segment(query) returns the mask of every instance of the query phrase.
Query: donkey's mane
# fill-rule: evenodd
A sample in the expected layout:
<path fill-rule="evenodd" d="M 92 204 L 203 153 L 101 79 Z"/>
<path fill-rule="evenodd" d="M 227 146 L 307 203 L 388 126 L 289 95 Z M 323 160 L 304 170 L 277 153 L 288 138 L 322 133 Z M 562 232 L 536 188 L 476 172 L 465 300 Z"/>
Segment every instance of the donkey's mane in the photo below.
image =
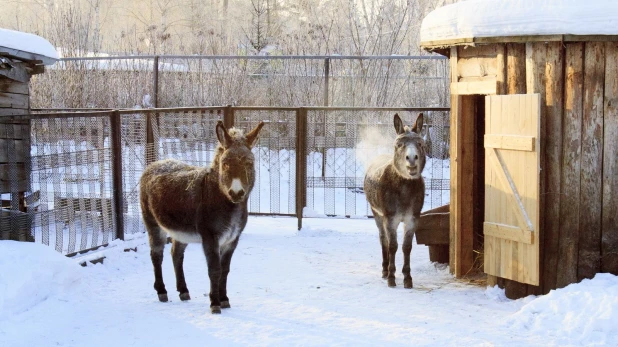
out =
<path fill-rule="evenodd" d="M 233 127 L 228 130 L 228 134 L 230 135 L 231 141 L 228 147 L 234 146 L 234 144 L 241 143 L 246 140 L 246 138 L 243 129 L 238 129 Z M 215 171 L 219 171 L 218 170 L 220 159 L 225 149 L 219 142 L 215 152 L 215 156 L 211 164 L 211 169 Z"/>

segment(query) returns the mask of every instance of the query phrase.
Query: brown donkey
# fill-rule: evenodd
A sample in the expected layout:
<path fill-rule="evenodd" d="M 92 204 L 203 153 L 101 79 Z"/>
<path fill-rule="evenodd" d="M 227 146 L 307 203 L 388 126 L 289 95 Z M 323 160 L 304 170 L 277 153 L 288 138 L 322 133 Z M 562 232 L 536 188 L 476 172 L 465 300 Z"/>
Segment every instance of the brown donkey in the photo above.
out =
<path fill-rule="evenodd" d="M 233 128 L 228 132 L 220 120 L 216 127 L 216 133 L 219 143 L 211 168 L 191 166 L 176 160 L 168 159 L 153 163 L 146 168 L 140 180 L 140 199 L 144 223 L 148 232 L 155 277 L 154 287 L 160 301 L 166 302 L 168 298 L 162 276 L 163 251 L 168 234 L 172 239 L 171 253 L 176 277 L 176 284 L 181 301 L 190 300 L 183 270 L 184 251 L 188 243 L 201 243 L 206 258 L 210 283 L 210 307 L 212 313 L 221 313 L 221 308 L 230 308 L 226 287 L 231 259 L 241 234 L 247 223 L 247 199 L 254 185 L 255 178 L 254 157 L 251 148 L 256 142 L 264 123 L 262 122 L 245 136 L 241 131 Z"/>
<path fill-rule="evenodd" d="M 412 128 L 403 125 L 402 121 L 398 114 L 394 114 L 394 125 L 397 135 L 394 145 L 394 156 L 387 155 L 376 158 L 367 169 L 364 182 L 364 190 L 377 224 L 382 251 L 382 277 L 387 279 L 389 287 L 395 287 L 395 256 L 398 248 L 397 237 L 397 229 L 400 223 L 404 223 L 403 251 L 404 255 L 404 263 L 402 271 L 404 275 L 404 288 L 413 288 L 413 282 L 410 273 L 410 257 L 413 237 L 417 227 L 425 195 L 425 185 L 421 174 L 424 168 L 426 159 L 424 148 L 424 141 L 420 135 L 423 124 L 423 116 L 421 112 Z"/>

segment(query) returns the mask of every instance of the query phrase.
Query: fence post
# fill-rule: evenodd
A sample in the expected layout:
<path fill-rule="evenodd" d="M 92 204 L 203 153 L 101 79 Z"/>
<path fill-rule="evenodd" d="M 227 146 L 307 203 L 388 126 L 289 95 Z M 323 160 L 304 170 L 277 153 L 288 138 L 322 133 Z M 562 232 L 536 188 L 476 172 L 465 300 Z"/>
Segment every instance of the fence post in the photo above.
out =
<path fill-rule="evenodd" d="M 307 185 L 306 179 L 307 163 L 307 108 L 302 107 L 297 109 L 296 134 L 296 212 L 298 220 L 298 230 L 301 230 L 302 224 L 303 209 L 306 205 Z"/>
<path fill-rule="evenodd" d="M 153 67 L 153 100 L 152 100 L 154 108 L 158 108 L 158 93 L 159 65 L 159 57 L 157 54 L 154 58 Z"/>
<path fill-rule="evenodd" d="M 324 76 L 325 80 L 324 81 L 324 95 L 323 99 L 324 103 L 324 106 L 329 106 L 329 85 L 330 65 L 330 58 L 325 58 L 324 65 Z"/>
<path fill-rule="evenodd" d="M 111 128 L 110 135 L 111 139 L 112 165 L 113 210 L 114 214 L 116 217 L 115 223 L 116 229 L 116 238 L 124 241 L 124 213 L 123 204 L 124 206 L 123 191 L 122 162 L 121 135 L 121 121 L 120 114 L 117 110 L 110 113 L 110 122 Z"/>
<path fill-rule="evenodd" d="M 224 111 L 224 118 L 223 120 L 225 128 L 228 129 L 234 126 L 234 110 L 232 106 L 231 105 L 227 105 Z"/>
<path fill-rule="evenodd" d="M 154 127 L 153 122 L 158 127 L 159 113 L 146 113 L 146 144 L 145 149 L 146 161 L 146 165 L 158 160 L 158 152 L 156 144 L 155 146 Z"/>
<path fill-rule="evenodd" d="M 330 58 L 325 58 L 324 65 L 324 74 L 325 78 L 324 83 L 324 97 L 323 95 L 324 106 L 329 107 L 329 86 L 330 64 Z M 326 153 L 327 155 L 326 147 L 323 147 L 321 151 L 322 153 L 322 177 L 325 178 L 326 164 Z M 326 131 L 327 133 L 326 124 L 326 111 L 323 111 L 323 122 L 324 136 L 326 139 Z"/>

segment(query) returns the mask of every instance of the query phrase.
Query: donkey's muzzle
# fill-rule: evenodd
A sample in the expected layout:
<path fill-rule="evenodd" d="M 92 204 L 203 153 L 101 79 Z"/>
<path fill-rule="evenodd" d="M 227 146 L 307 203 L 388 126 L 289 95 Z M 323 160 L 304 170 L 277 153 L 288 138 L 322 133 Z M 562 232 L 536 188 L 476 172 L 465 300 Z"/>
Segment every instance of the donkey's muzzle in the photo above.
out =
<path fill-rule="evenodd" d="M 233 202 L 237 203 L 242 201 L 245 197 L 246 193 L 244 189 L 240 189 L 239 191 L 235 191 L 231 189 L 229 191 L 228 189 L 228 194 Z"/>

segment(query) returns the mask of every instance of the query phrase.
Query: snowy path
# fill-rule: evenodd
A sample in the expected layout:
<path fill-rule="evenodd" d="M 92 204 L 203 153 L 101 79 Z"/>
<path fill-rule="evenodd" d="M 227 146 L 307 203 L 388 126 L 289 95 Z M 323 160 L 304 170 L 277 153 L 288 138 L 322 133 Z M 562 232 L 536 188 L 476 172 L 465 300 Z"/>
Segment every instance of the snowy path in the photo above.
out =
<path fill-rule="evenodd" d="M 536 300 L 532 297 L 515 301 L 506 300 L 500 290 L 483 288 L 455 281 L 446 269 L 438 269 L 428 261 L 427 247 L 414 245 L 412 259 L 413 290 L 403 289 L 401 271 L 402 255 L 398 257 L 397 289 L 388 288 L 380 276 L 381 259 L 374 221 L 364 219 L 305 219 L 303 231 L 296 231 L 296 218 L 252 217 L 235 253 L 228 285 L 232 308 L 217 316 L 209 313 L 207 272 L 201 246 L 189 245 L 185 258 L 185 271 L 192 301 L 180 302 L 177 295 L 171 259 L 167 250 L 164 262 L 164 275 L 171 302 L 159 303 L 152 285 L 153 273 L 145 237 L 128 242 L 138 245 L 138 252 L 122 252 L 123 245 L 105 250 L 105 263 L 82 268 L 74 265 L 75 260 L 59 259 L 75 272 L 76 284 L 33 276 L 28 297 L 22 310 L 16 309 L 8 316 L 2 314 L 2 294 L 10 300 L 11 285 L 0 281 L 0 346 L 141 346 L 268 345 L 391 345 L 440 346 L 522 346 L 577 345 L 578 339 L 556 333 L 522 327 L 514 315 L 527 304 Z M 51 266 L 47 258 L 35 259 L 33 267 Z M 609 336 L 602 335 L 596 340 L 586 340 L 578 342 L 605 341 Z M 41 298 L 28 305 L 33 296 Z M 5 313 L 11 313 L 5 301 Z M 23 270 L 29 271 L 27 262 Z"/>

